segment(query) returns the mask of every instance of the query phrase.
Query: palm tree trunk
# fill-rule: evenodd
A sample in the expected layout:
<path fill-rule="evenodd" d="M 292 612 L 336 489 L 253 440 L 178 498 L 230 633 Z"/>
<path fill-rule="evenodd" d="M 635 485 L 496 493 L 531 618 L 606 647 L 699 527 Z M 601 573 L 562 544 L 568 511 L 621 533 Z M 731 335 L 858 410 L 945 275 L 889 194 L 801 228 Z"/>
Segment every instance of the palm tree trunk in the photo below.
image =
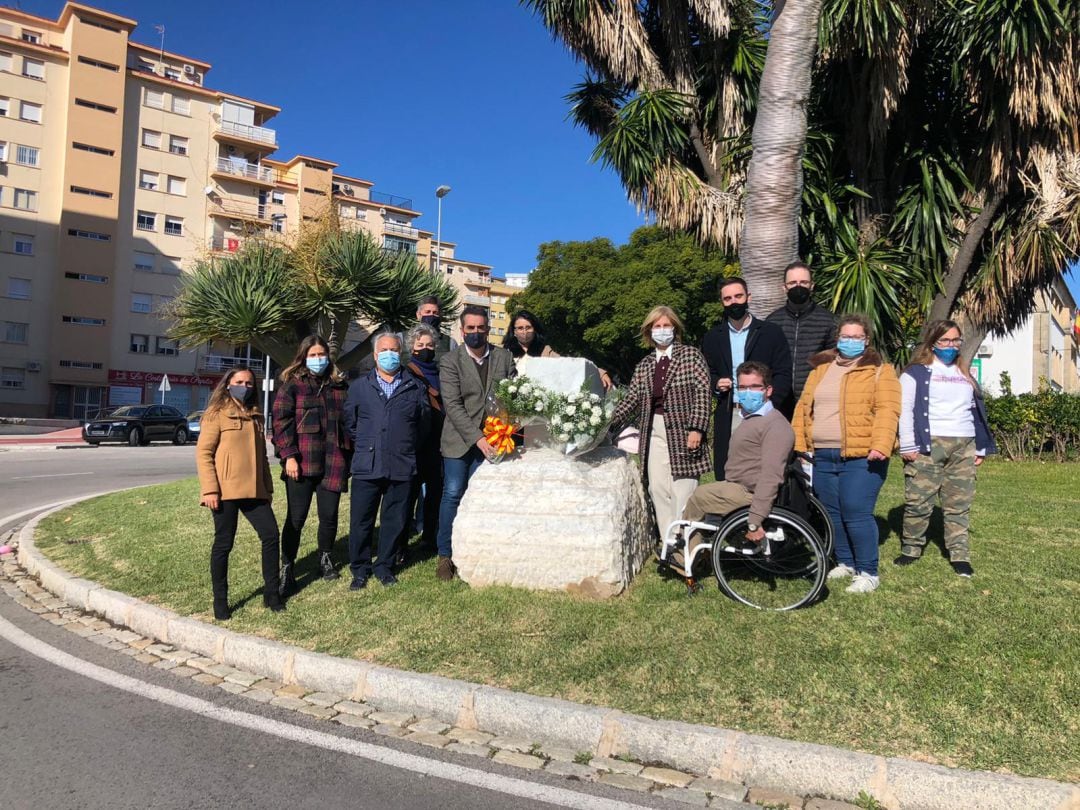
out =
<path fill-rule="evenodd" d="M 752 311 L 764 317 L 783 302 L 782 269 L 798 257 L 798 224 L 803 183 L 802 162 L 807 126 L 807 103 L 809 98 L 822 0 L 776 0 L 752 136 L 753 153 L 748 169 L 744 207 L 745 214 L 739 250 L 742 273 L 749 285 L 753 298 Z"/>

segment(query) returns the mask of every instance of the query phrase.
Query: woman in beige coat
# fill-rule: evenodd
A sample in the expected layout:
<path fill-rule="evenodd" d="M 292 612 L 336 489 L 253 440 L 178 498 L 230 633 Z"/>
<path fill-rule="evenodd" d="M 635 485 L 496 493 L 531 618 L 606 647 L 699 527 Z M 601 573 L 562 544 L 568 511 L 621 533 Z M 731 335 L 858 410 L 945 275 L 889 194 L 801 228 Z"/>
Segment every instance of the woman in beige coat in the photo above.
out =
<path fill-rule="evenodd" d="M 200 505 L 210 508 L 214 522 L 214 539 L 211 551 L 211 575 L 215 619 L 228 620 L 231 615 L 228 603 L 228 558 L 234 543 L 239 513 L 243 513 L 260 538 L 262 549 L 261 559 L 264 584 L 264 605 L 274 612 L 283 611 L 284 605 L 278 593 L 279 531 L 271 505 L 273 486 L 266 452 L 264 418 L 257 408 L 254 374 L 248 368 L 235 368 L 225 374 L 215 389 L 203 416 L 196 454 L 201 496 Z"/>

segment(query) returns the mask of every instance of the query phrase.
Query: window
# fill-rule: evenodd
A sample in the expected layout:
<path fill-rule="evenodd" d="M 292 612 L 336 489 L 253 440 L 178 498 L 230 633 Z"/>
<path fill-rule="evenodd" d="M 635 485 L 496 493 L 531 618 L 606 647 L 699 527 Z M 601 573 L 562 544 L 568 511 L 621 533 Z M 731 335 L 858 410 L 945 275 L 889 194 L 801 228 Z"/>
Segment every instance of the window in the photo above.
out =
<path fill-rule="evenodd" d="M 108 277 L 101 275 L 73 272 L 65 272 L 65 278 L 67 279 L 84 281 L 93 283 L 104 284 L 108 282 Z"/>
<path fill-rule="evenodd" d="M 107 156 L 114 156 L 115 150 L 95 146 L 77 142 L 73 142 L 72 145 L 74 149 Z"/>
<path fill-rule="evenodd" d="M 7 294 L 8 298 L 19 300 L 31 300 L 31 281 L 27 279 L 11 277 L 8 279 Z"/>
<path fill-rule="evenodd" d="M 76 105 L 103 112 L 114 114 L 117 112 L 117 108 L 112 106 L 99 103 L 84 99 L 76 98 L 75 101 Z"/>
<path fill-rule="evenodd" d="M 25 101 L 20 102 L 20 119 L 27 122 L 40 123 L 42 110 L 41 105 Z"/>
<path fill-rule="evenodd" d="M 138 210 L 136 226 L 138 230 L 149 231 L 156 231 L 156 214 L 151 212 L 139 211 Z"/>
<path fill-rule="evenodd" d="M 97 362 L 81 360 L 62 360 L 58 363 L 60 367 L 68 368 L 89 369 L 97 370 L 103 368 L 103 364 L 101 362 Z"/>
<path fill-rule="evenodd" d="M 131 312 L 148 314 L 152 312 L 153 308 L 153 300 L 151 294 L 136 293 L 132 293 L 131 300 Z"/>
<path fill-rule="evenodd" d="M 97 232 L 93 232 L 79 229 L 68 229 L 68 235 L 73 237 L 98 241 L 107 242 L 111 241 L 111 235 Z"/>
<path fill-rule="evenodd" d="M 0 162 L 7 160 L 7 143 L 3 141 L 0 141 Z"/>
<path fill-rule="evenodd" d="M 284 204 L 284 193 L 281 191 L 275 191 L 277 190 L 271 192 L 271 202 L 275 204 Z"/>
<path fill-rule="evenodd" d="M 12 72 L 13 66 L 13 55 L 8 52 L 0 52 L 0 71 Z"/>
<path fill-rule="evenodd" d="M 173 176 L 169 176 L 167 180 L 167 193 L 175 195 L 186 196 L 186 181 L 184 178 Z"/>
<path fill-rule="evenodd" d="M 23 29 L 21 39 L 26 42 L 34 44 L 42 44 L 42 35 L 38 32 L 27 29 Z"/>
<path fill-rule="evenodd" d="M 180 81 L 182 76 L 181 71 L 174 68 L 165 68 L 165 77 L 171 80 Z"/>
<path fill-rule="evenodd" d="M 156 149 L 161 149 L 162 136 L 160 132 L 144 129 L 142 132 L 142 145 L 147 148 Z"/>
<path fill-rule="evenodd" d="M 159 272 L 166 275 L 181 275 L 181 266 L 182 260 L 177 257 L 163 257 L 163 261 L 159 265 Z"/>
<path fill-rule="evenodd" d="M 273 218 L 271 224 L 271 230 L 276 233 L 285 233 L 285 218 Z"/>
<path fill-rule="evenodd" d="M 183 235 L 183 218 L 172 216 L 166 216 L 165 218 L 164 231 L 166 234 L 179 236 Z"/>
<path fill-rule="evenodd" d="M 170 137 L 169 151 L 174 154 L 181 155 L 188 155 L 188 138 L 174 135 Z"/>
<path fill-rule="evenodd" d="M 33 256 L 34 251 L 34 238 L 32 235 L 20 234 L 13 234 L 13 252 L 19 255 Z"/>
<path fill-rule="evenodd" d="M 113 193 L 101 190 L 72 185 L 69 190 L 73 193 L 105 199 L 110 199 L 113 197 Z"/>
<path fill-rule="evenodd" d="M 4 337 L 4 342 L 18 344 L 28 344 L 28 334 L 29 324 L 17 322 L 5 322 Z"/>
<path fill-rule="evenodd" d="M 18 209 L 37 212 L 37 192 L 29 190 L 19 189 L 14 189 L 14 207 Z"/>
<path fill-rule="evenodd" d="M 388 251 L 416 253 L 416 244 L 409 240 L 391 236 L 384 236 L 384 243 L 383 248 Z"/>
<path fill-rule="evenodd" d="M 3 367 L 0 371 L 0 388 L 19 389 L 25 388 L 25 369 L 10 367 Z"/>
<path fill-rule="evenodd" d="M 190 99 L 174 95 L 172 98 L 172 112 L 178 114 L 187 116 L 190 115 Z"/>
<path fill-rule="evenodd" d="M 35 167 L 39 166 L 39 149 L 34 147 L 23 145 L 18 145 L 16 151 L 15 162 L 21 165 Z"/>
<path fill-rule="evenodd" d="M 144 272 L 154 272 L 154 254 L 139 251 L 135 251 L 134 256 L 134 270 Z"/>
<path fill-rule="evenodd" d="M 84 316 L 78 316 L 64 315 L 61 322 L 79 325 L 104 326 L 106 322 L 105 318 L 100 318 Z"/>
<path fill-rule="evenodd" d="M 129 350 L 134 353 L 148 353 L 149 349 L 149 336 L 141 334 L 131 334 L 130 337 Z"/>
<path fill-rule="evenodd" d="M 144 101 L 145 106 L 157 109 L 165 109 L 165 97 L 163 92 L 158 90 L 153 90 L 149 88 L 145 90 Z"/>
<path fill-rule="evenodd" d="M 116 65 L 79 55 L 78 60 L 80 63 L 114 72 L 118 72 L 120 68 Z"/>
<path fill-rule="evenodd" d="M 159 177 L 158 173 L 144 170 L 140 170 L 139 175 L 139 188 L 149 190 L 158 190 L 159 181 Z"/>
<path fill-rule="evenodd" d="M 179 344 L 177 340 L 173 340 L 162 336 L 156 336 L 156 354 L 160 355 L 175 356 L 179 354 Z"/>
<path fill-rule="evenodd" d="M 23 76 L 40 80 L 45 78 L 45 67 L 44 62 L 27 58 L 23 58 Z"/>
<path fill-rule="evenodd" d="M 10 105 L 10 99 L 6 97 L 0 97 L 0 117 L 7 117 L 9 113 Z"/>

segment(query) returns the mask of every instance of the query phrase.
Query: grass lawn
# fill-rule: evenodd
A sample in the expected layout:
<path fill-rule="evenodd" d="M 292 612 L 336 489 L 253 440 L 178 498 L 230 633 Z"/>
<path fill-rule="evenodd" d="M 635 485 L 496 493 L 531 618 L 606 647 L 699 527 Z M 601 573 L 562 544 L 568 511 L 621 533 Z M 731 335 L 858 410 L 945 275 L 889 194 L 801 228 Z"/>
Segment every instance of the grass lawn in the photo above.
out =
<path fill-rule="evenodd" d="M 471 589 L 460 581 L 447 586 L 435 580 L 433 560 L 411 566 L 392 590 L 373 583 L 362 593 L 349 593 L 347 574 L 332 584 L 315 578 L 314 507 L 301 548 L 301 590 L 282 615 L 261 608 L 257 539 L 243 520 L 233 555 L 231 602 L 246 599 L 229 626 L 323 652 L 645 714 L 958 766 L 1074 780 L 1080 778 L 1080 648 L 1077 631 L 1080 595 L 1080 466 L 990 461 L 981 471 L 972 532 L 974 580 L 957 578 L 936 548 L 915 566 L 897 570 L 890 562 L 897 552 L 902 499 L 900 465 L 894 461 L 877 510 L 883 533 L 881 588 L 862 597 L 835 590 L 822 604 L 789 614 L 765 614 L 730 602 L 711 581 L 700 596 L 688 598 L 679 582 L 663 579 L 650 564 L 625 595 L 605 602 L 505 588 Z M 199 507 L 194 479 L 95 499 L 59 513 L 41 524 L 38 545 L 68 571 L 181 612 L 210 620 L 209 550 L 212 532 L 210 515 Z M 341 527 L 347 527 L 347 505 L 343 503 Z M 283 516 L 284 497 L 274 503 Z"/>

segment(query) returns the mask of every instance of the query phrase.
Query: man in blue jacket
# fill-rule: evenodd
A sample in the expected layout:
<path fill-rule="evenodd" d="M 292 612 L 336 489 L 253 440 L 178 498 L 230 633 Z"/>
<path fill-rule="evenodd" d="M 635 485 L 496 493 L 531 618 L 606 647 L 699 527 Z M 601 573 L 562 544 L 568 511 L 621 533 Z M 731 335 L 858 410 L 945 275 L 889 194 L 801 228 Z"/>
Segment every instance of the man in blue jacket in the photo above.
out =
<path fill-rule="evenodd" d="M 394 542 L 406 522 L 407 502 L 412 479 L 416 472 L 416 451 L 428 428 L 429 412 L 426 390 L 413 375 L 401 373 L 401 336 L 390 332 L 378 334 L 374 342 L 375 368 L 351 383 L 344 407 L 344 423 L 355 444 L 351 467 L 351 510 L 349 540 L 350 569 L 353 577 L 350 590 L 362 590 L 372 574 L 386 587 L 397 583 L 391 569 L 394 559 Z M 376 515 L 381 503 L 382 508 L 377 555 L 372 563 L 372 540 Z"/>

